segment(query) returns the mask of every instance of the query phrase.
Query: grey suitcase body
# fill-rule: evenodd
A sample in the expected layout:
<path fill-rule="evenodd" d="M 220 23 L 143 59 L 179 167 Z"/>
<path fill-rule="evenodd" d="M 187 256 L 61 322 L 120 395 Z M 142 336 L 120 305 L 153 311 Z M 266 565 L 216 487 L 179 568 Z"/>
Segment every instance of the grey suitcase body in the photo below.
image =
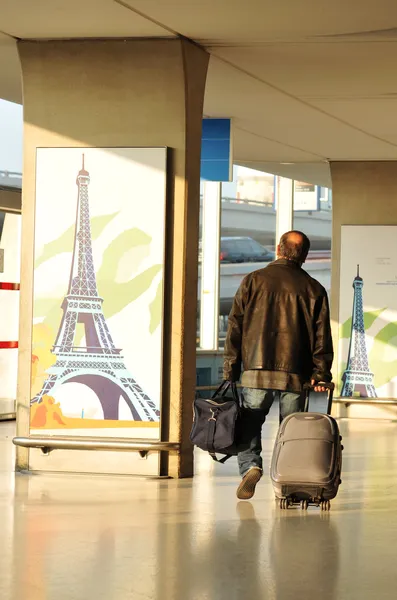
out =
<path fill-rule="evenodd" d="M 280 508 L 286 508 L 293 504 L 300 503 L 303 509 L 307 509 L 308 504 L 314 504 L 328 511 L 330 507 L 330 500 L 336 496 L 341 482 L 342 452 L 341 438 L 337 422 L 328 414 L 308 412 L 290 414 L 282 422 L 279 429 L 274 448 L 271 465 L 271 477 L 276 497 L 280 500 Z M 332 388 L 328 405 L 329 411 L 332 403 Z"/>

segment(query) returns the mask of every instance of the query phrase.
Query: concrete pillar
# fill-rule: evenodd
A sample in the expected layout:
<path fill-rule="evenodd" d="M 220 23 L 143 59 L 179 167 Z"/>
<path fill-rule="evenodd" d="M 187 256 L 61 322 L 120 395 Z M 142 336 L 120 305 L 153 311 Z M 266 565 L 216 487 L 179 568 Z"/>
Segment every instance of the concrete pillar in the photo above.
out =
<path fill-rule="evenodd" d="M 167 270 L 165 274 L 164 385 L 162 431 L 163 439 L 182 443 L 181 453 L 162 464 L 162 473 L 176 477 L 191 476 L 193 471 L 193 456 L 188 437 L 192 419 L 192 403 L 195 385 L 197 275 L 201 125 L 205 82 L 209 55 L 196 46 L 182 39 L 152 40 L 133 40 L 22 42 L 18 44 L 23 76 L 24 108 L 24 157 L 23 212 L 19 371 L 18 390 L 18 435 L 28 436 L 29 422 L 32 317 L 33 256 L 35 202 L 35 156 L 37 147 L 152 147 L 166 146 L 170 148 L 168 167 Z M 17 452 L 17 469 L 29 468 L 29 454 L 27 450 L 19 448 Z"/>
<path fill-rule="evenodd" d="M 341 225 L 392 225 L 397 224 L 397 161 L 376 161 L 360 162 L 352 161 L 350 162 L 332 162 L 330 166 L 332 181 L 332 198 L 333 202 L 332 211 L 333 218 L 332 239 L 331 307 L 331 314 L 335 355 L 333 371 L 336 378 L 338 365 L 339 327 L 340 264 Z"/>

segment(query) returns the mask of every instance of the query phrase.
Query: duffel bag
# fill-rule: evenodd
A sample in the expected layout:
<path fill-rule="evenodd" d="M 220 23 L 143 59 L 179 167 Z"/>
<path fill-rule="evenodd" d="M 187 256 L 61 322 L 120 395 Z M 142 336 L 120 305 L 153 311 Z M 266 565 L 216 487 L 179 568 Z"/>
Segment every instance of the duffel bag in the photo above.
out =
<path fill-rule="evenodd" d="M 237 454 L 237 449 L 239 433 L 240 417 L 240 401 L 237 390 L 236 384 L 225 380 L 210 399 L 197 397 L 194 402 L 193 426 L 190 435 L 190 439 L 192 444 L 208 452 L 215 461 L 222 463 L 226 462 L 230 457 Z M 226 455 L 221 459 L 216 458 L 216 453 Z"/>

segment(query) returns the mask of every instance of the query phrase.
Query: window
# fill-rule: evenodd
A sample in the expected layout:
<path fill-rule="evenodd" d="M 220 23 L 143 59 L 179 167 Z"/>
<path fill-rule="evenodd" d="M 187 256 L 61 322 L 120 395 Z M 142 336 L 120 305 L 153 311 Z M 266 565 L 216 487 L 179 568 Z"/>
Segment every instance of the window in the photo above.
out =
<path fill-rule="evenodd" d="M 307 260 L 304 266 L 305 270 L 322 284 L 329 294 L 331 283 L 331 249 L 332 227 L 332 196 L 331 192 L 328 188 L 317 186 L 312 186 L 315 190 L 315 202 L 308 206 L 313 210 L 304 210 L 308 204 L 304 199 L 302 203 L 298 200 L 303 196 L 313 194 L 313 190 L 299 182 L 301 190 L 297 199 L 296 189 L 298 182 L 295 182 L 295 194 L 293 219 L 294 229 L 303 231 L 309 238 L 311 242 L 311 249 Z"/>
<path fill-rule="evenodd" d="M 243 278 L 252 271 L 262 268 L 275 259 L 276 247 L 276 213 L 274 202 L 275 176 L 239 167 L 234 167 L 234 182 L 222 184 L 221 219 L 219 301 L 219 331 L 218 350 L 199 352 L 197 360 L 197 369 L 205 369 L 207 386 L 209 376 L 212 385 L 216 385 L 222 378 L 223 350 L 229 314 L 235 294 Z M 319 280 L 329 293 L 330 288 L 331 274 L 331 240 L 332 196 L 331 191 L 326 188 L 302 182 L 294 182 L 295 193 L 293 219 L 293 228 L 300 230 L 307 234 L 311 241 L 311 251 L 304 267 L 310 275 Z M 198 318 L 197 332 L 201 331 Z M 198 258 L 201 260 L 201 244 Z M 199 262 L 199 278 L 201 266 Z"/>
<path fill-rule="evenodd" d="M 242 280 L 249 272 L 265 266 L 274 259 L 275 251 L 276 214 L 273 206 L 274 196 L 274 176 L 258 171 L 241 167 L 234 167 L 234 183 L 223 184 L 222 189 L 221 229 L 220 283 L 219 350 L 223 349 L 227 326 L 228 317 L 234 296 Z"/>

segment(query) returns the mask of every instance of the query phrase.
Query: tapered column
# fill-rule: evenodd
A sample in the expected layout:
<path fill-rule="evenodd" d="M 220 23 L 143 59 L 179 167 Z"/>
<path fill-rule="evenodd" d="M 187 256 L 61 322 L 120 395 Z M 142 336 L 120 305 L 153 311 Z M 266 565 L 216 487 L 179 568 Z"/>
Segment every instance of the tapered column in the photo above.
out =
<path fill-rule="evenodd" d="M 33 264 L 36 170 L 36 149 L 42 147 L 168 147 L 167 183 L 166 240 L 163 397 L 161 431 L 163 440 L 181 443 L 181 452 L 168 460 L 162 456 L 161 471 L 174 477 L 190 476 L 193 472 L 193 453 L 189 440 L 195 384 L 196 326 L 200 156 L 202 109 L 209 54 L 192 44 L 181 39 L 163 40 L 138 40 L 19 42 L 19 52 L 22 66 L 24 99 L 24 161 L 22 254 L 18 397 L 18 436 L 29 435 L 29 416 L 31 368 Z M 18 448 L 16 465 L 19 469 L 30 468 L 29 450 Z M 103 454 L 98 453 L 98 463 L 103 459 Z M 87 455 L 82 452 L 80 461 Z"/>
<path fill-rule="evenodd" d="M 343 369 L 340 369 L 341 358 L 339 354 L 340 348 L 340 318 L 341 274 L 341 239 L 342 225 L 395 225 L 397 221 L 397 161 L 347 161 L 330 163 L 332 182 L 332 213 L 333 219 L 332 242 L 331 310 L 335 356 L 333 369 L 334 379 L 341 388 L 342 384 Z M 373 250 L 374 256 L 384 257 L 384 250 L 369 237 L 367 243 Z M 362 416 L 363 408 L 360 404 L 349 408 L 349 415 Z M 349 289 L 344 289 L 345 293 L 353 294 L 349 283 Z M 349 276 L 353 282 L 355 274 L 355 269 Z M 382 289 L 379 285 L 379 298 L 382 299 Z M 360 264 L 360 276 L 365 265 Z M 381 409 L 375 408 L 374 415 Z M 364 296 L 368 288 L 364 287 Z"/>

